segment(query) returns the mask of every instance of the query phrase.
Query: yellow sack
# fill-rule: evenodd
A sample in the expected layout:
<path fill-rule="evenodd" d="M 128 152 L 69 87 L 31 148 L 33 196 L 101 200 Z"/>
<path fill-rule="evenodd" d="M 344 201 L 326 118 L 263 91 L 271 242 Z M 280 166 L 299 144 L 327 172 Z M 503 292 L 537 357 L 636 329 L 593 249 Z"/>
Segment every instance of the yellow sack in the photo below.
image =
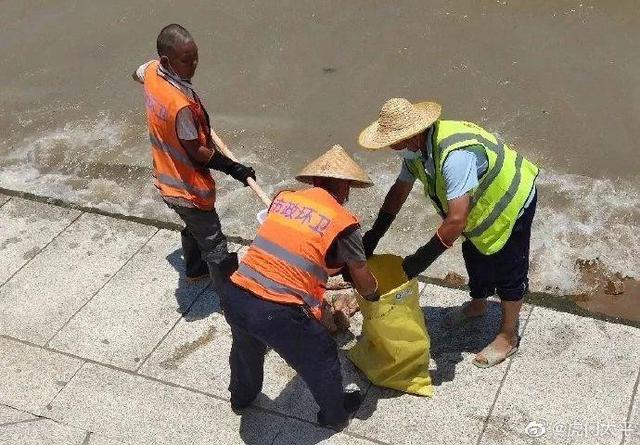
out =
<path fill-rule="evenodd" d="M 355 293 L 364 319 L 361 337 L 355 346 L 348 351 L 348 355 L 352 362 L 376 385 L 425 396 L 433 396 L 433 389 L 429 371 L 429 355 L 430 341 L 426 328 L 423 314 L 419 305 L 419 293 L 417 279 L 408 280 L 401 266 L 402 258 L 394 255 L 377 255 L 370 258 L 368 262 L 370 269 L 378 280 L 381 297 L 378 302 L 370 302 Z"/>

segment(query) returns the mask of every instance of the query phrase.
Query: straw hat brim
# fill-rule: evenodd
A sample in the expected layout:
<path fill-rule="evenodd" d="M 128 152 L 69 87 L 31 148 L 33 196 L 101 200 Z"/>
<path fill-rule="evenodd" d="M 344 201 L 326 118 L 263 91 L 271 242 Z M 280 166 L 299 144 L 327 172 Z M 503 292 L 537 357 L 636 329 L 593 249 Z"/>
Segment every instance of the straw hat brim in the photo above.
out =
<path fill-rule="evenodd" d="M 373 182 L 369 180 L 365 180 L 357 179 L 348 176 L 334 175 L 319 175 L 297 175 L 296 178 L 299 181 L 308 184 L 313 185 L 313 178 L 320 178 L 318 177 L 337 179 L 346 180 L 350 181 L 350 186 L 354 188 L 366 188 L 372 186 Z"/>
<path fill-rule="evenodd" d="M 341 146 L 336 145 L 327 152 L 307 165 L 296 177 L 298 181 L 309 184 L 313 184 L 313 178 L 329 178 L 350 181 L 350 186 L 357 188 L 365 188 L 374 184 L 365 172 L 347 153 Z"/>
<path fill-rule="evenodd" d="M 441 105 L 434 102 L 420 102 L 413 105 L 416 110 L 419 117 L 412 122 L 408 122 L 406 126 L 398 130 L 389 131 L 382 128 L 379 124 L 379 120 L 375 121 L 363 130 L 360 134 L 358 140 L 359 144 L 366 149 L 375 150 L 387 147 L 398 142 L 416 135 L 423 131 L 439 119 L 441 112 Z"/>

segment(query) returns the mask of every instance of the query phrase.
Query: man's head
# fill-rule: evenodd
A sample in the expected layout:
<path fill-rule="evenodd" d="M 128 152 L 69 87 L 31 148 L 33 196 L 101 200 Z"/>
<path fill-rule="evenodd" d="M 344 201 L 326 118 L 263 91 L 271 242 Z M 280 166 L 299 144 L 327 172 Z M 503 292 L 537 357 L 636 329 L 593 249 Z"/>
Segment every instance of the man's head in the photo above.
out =
<path fill-rule="evenodd" d="M 349 196 L 350 187 L 370 187 L 372 183 L 366 173 L 362 169 L 346 152 L 340 145 L 334 145 L 331 149 L 307 165 L 296 177 L 299 181 L 318 187 L 322 188 L 328 192 L 341 204 L 347 201 Z"/>
<path fill-rule="evenodd" d="M 157 51 L 160 58 L 160 63 L 167 69 L 173 72 L 183 80 L 190 81 L 195 73 L 198 62 L 198 49 L 192 36 L 185 28 L 177 24 L 170 24 L 162 29 L 157 38 Z"/>
<path fill-rule="evenodd" d="M 347 180 L 322 177 L 315 177 L 312 179 L 314 187 L 319 187 L 331 194 L 338 203 L 343 204 L 348 201 L 349 194 L 351 185 L 351 181 Z"/>
<path fill-rule="evenodd" d="M 392 150 L 399 151 L 405 150 L 413 152 L 419 151 L 424 145 L 425 131 L 418 134 L 391 144 L 389 146 Z"/>

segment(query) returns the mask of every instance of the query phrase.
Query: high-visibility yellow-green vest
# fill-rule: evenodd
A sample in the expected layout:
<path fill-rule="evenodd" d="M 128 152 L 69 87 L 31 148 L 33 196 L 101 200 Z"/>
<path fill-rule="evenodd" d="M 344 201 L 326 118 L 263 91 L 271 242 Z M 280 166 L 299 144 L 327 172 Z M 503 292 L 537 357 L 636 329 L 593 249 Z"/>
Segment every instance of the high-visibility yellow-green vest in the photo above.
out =
<path fill-rule="evenodd" d="M 422 158 L 405 162 L 410 172 L 423 183 L 425 195 L 429 197 L 442 217 L 446 217 L 448 206 L 443 171 L 444 164 L 449 154 L 458 149 L 477 150 L 479 145 L 483 149 L 488 161 L 488 169 L 480 179 L 478 186 L 471 191 L 472 201 L 463 235 L 483 254 L 488 255 L 496 253 L 504 246 L 512 232 L 514 225 L 532 190 L 539 170 L 535 165 L 510 148 L 490 133 L 470 122 L 441 120 L 434 123 L 431 140 L 426 142 L 432 146 L 432 157 L 426 162 L 432 162 L 435 171 L 434 178 L 426 174 Z"/>

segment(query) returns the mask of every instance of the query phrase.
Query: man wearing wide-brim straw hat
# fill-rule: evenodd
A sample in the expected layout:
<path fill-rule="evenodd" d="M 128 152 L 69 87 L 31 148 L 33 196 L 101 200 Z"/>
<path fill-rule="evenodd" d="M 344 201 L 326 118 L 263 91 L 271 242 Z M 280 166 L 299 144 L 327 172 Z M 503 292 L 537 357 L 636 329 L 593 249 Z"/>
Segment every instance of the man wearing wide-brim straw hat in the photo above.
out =
<path fill-rule="evenodd" d="M 304 168 L 296 178 L 312 187 L 297 191 L 282 191 L 275 197 L 253 242 L 221 296 L 221 304 L 232 332 L 233 342 L 230 357 L 231 377 L 230 388 L 232 408 L 238 410 L 250 405 L 262 388 L 264 357 L 268 346 L 277 352 L 305 381 L 319 406 L 318 423 L 336 428 L 345 426 L 350 415 L 358 409 L 361 400 L 358 392 L 344 393 L 336 343 L 321 322 L 323 312 L 330 309 L 323 299 L 329 274 L 337 269 L 347 269 L 358 292 L 369 301 L 378 301 L 377 281 L 368 269 L 358 219 L 343 207 L 351 187 L 368 187 L 372 184 L 365 172 L 351 159 L 343 148 L 337 145 Z"/>
<path fill-rule="evenodd" d="M 487 305 L 486 298 L 495 293 L 501 298 L 502 323 L 499 335 L 472 360 L 477 367 L 489 367 L 499 363 L 517 351 L 519 345 L 518 318 L 524 296 L 528 289 L 529 246 L 531 227 L 536 205 L 535 181 L 539 169 L 506 145 L 495 136 L 473 123 L 440 119 L 441 106 L 433 102 L 412 103 L 403 98 L 393 98 L 383 104 L 378 119 L 360 133 L 359 144 L 374 151 L 388 146 L 402 157 L 401 173 L 387 194 L 373 227 L 363 236 L 367 256 L 371 255 L 406 200 L 416 179 L 423 183 L 425 196 L 431 201 L 443 220 L 433 237 L 413 254 L 404 258 L 403 267 L 410 278 L 421 273 L 463 234 L 462 250 L 469 277 L 471 301 L 447 314 L 446 323 L 453 328 L 485 314 Z"/>

